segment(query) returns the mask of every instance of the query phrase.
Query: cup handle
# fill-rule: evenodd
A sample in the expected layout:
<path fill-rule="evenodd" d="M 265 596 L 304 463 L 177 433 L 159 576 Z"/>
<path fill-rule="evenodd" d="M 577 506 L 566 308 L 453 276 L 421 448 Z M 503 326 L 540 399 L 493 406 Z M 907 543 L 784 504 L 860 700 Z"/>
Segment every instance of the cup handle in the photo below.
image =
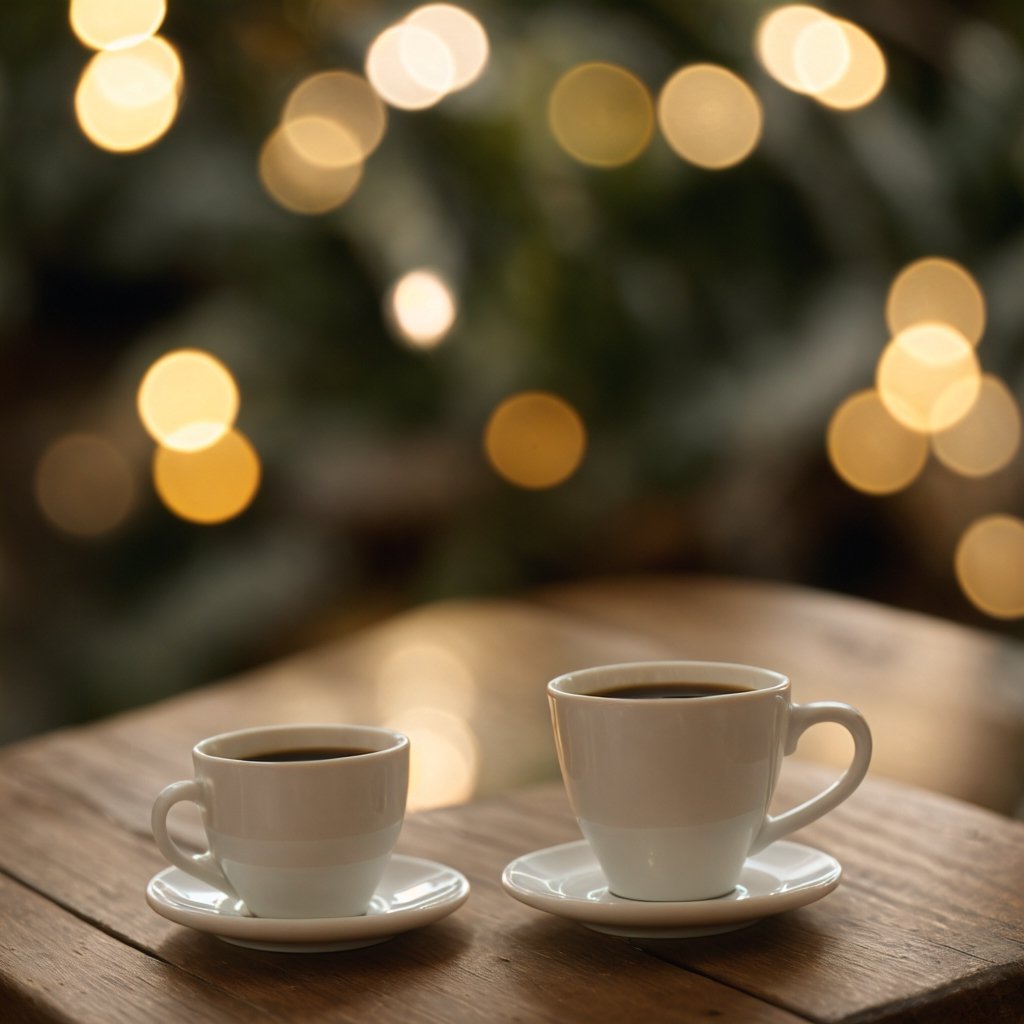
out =
<path fill-rule="evenodd" d="M 862 781 L 867 773 L 872 751 L 872 738 L 867 722 L 855 708 L 838 702 L 817 702 L 801 705 L 791 705 L 784 750 L 785 756 L 795 752 L 800 735 L 813 725 L 824 722 L 835 722 L 848 730 L 854 741 L 853 758 L 847 770 L 825 790 L 796 807 L 776 816 L 767 816 L 750 850 L 751 854 L 755 853 L 788 834 L 804 827 L 834 808 L 852 794 Z"/>
<path fill-rule="evenodd" d="M 169 811 L 174 804 L 184 801 L 190 801 L 204 807 L 202 784 L 195 780 L 174 782 L 164 788 L 154 802 L 151 818 L 151 827 L 158 848 L 172 865 L 237 899 L 237 894 L 217 864 L 210 851 L 197 854 L 188 853 L 181 849 L 168 834 L 166 820 Z"/>

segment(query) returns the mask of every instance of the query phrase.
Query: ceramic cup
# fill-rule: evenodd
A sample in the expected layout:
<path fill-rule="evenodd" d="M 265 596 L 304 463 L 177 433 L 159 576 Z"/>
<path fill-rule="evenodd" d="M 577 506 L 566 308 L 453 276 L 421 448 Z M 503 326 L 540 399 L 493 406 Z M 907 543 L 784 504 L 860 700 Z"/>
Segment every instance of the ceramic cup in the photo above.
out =
<path fill-rule="evenodd" d="M 572 809 L 607 878 L 612 894 L 645 901 L 693 901 L 721 896 L 734 890 L 746 857 L 830 811 L 854 791 L 866 774 L 871 754 L 871 736 L 865 719 L 852 706 L 831 702 L 793 704 L 790 698 L 790 681 L 783 675 L 766 669 L 727 663 L 668 661 L 594 667 L 562 675 L 547 684 L 557 751 Z M 836 782 L 801 805 L 776 816 L 767 813 L 784 756 L 794 751 L 801 733 L 818 722 L 835 722 L 848 729 L 856 745 L 850 766 Z M 643 684 L 698 682 L 734 687 L 738 691 L 723 695 L 643 699 L 597 696 L 602 690 Z"/>
<path fill-rule="evenodd" d="M 384 728 L 341 725 L 294 725 L 247 729 L 206 738 L 193 747 L 194 779 L 169 784 L 155 800 L 151 826 L 160 851 L 176 867 L 228 893 L 240 897 L 254 916 L 278 918 L 344 917 L 363 914 L 387 864 L 403 823 L 408 783 L 409 741 L 404 735 Z M 166 820 L 169 809 L 182 800 L 199 804 L 209 849 L 199 854 L 184 852 L 168 835 Z M 271 752 L 319 749 L 354 749 L 368 752 L 317 760 L 261 761 L 246 759 Z"/>

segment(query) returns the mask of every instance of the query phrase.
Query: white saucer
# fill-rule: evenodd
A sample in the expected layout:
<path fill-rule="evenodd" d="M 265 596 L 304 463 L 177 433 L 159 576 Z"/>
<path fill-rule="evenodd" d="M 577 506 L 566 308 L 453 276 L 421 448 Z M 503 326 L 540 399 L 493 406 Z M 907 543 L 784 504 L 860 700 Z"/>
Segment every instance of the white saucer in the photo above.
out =
<path fill-rule="evenodd" d="M 653 902 L 630 900 L 609 893 L 606 879 L 587 841 L 582 840 L 529 853 L 506 865 L 501 882 L 508 894 L 531 907 L 573 920 L 599 932 L 631 938 L 688 938 L 740 929 L 764 917 L 800 907 L 823 897 L 837 886 L 843 869 L 834 858 L 813 848 L 783 839 L 747 859 L 734 892 L 718 898 L 691 902 Z"/>
<path fill-rule="evenodd" d="M 242 902 L 174 867 L 165 869 L 151 879 L 146 890 L 147 902 L 156 913 L 178 924 L 215 935 L 230 943 L 257 949 L 286 952 L 317 952 L 351 950 L 381 942 L 402 932 L 436 922 L 462 905 L 469 895 L 469 883 L 460 872 L 436 862 L 394 854 L 364 916 L 337 918 L 276 919 L 250 916 Z"/>

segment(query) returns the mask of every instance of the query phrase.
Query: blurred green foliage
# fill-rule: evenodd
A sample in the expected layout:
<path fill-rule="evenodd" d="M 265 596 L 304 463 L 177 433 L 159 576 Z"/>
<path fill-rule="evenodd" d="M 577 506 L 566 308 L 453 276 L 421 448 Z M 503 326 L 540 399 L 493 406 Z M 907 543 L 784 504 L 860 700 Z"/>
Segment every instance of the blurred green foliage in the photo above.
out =
<path fill-rule="evenodd" d="M 317 69 L 360 68 L 368 42 L 409 7 L 351 0 L 171 2 L 163 32 L 181 51 L 187 81 L 179 120 L 155 147 L 120 157 L 93 147 L 76 127 L 71 98 L 88 53 L 70 34 L 63 5 L 19 1 L 0 14 L 0 333 L 3 502 L 0 739 L 142 703 L 262 661 L 418 601 L 455 594 L 491 593 L 603 572 L 694 570 L 769 576 L 829 587 L 980 623 L 954 582 L 950 559 L 957 535 L 976 514 L 1024 511 L 1021 460 L 991 479 L 964 483 L 934 464 L 905 494 L 876 500 L 851 492 L 831 472 L 822 444 L 829 415 L 848 392 L 867 386 L 886 336 L 882 310 L 889 281 L 906 261 L 937 252 L 968 265 L 987 292 L 990 323 L 979 355 L 1021 397 L 1024 380 L 1024 22 L 1016 1 L 836 4 L 875 36 L 889 58 L 890 84 L 866 110 L 838 115 L 773 83 L 752 56 L 753 29 L 768 5 L 752 1 L 468 3 L 490 32 L 492 62 L 479 84 L 423 113 L 392 111 L 387 136 L 353 199 L 333 213 L 305 218 L 280 210 L 259 186 L 256 157 L 292 86 Z M 749 161 L 718 174 L 685 165 L 658 138 L 637 162 L 613 172 L 582 167 L 557 148 L 545 125 L 546 99 L 555 80 L 578 61 L 620 62 L 656 91 L 679 65 L 703 59 L 728 65 L 755 88 L 765 108 L 765 137 Z M 266 476 L 254 506 L 220 527 L 190 526 L 163 510 L 147 480 L 152 449 L 134 414 L 134 388 L 154 357 L 180 345 L 206 348 L 231 366 L 242 390 L 241 426 L 260 450 Z M 141 501 L 121 530 L 92 542 L 65 536 L 45 521 L 32 495 L 35 466 L 53 439 L 72 431 L 100 432 L 130 455 Z M 488 414 L 508 393 L 547 387 L 576 405 L 590 432 L 586 461 L 572 480 L 548 492 L 517 491 L 489 470 L 479 444 Z M 397 345 L 380 310 L 394 278 L 416 266 L 434 266 L 453 282 L 461 309 L 453 334 L 432 353 Z"/>

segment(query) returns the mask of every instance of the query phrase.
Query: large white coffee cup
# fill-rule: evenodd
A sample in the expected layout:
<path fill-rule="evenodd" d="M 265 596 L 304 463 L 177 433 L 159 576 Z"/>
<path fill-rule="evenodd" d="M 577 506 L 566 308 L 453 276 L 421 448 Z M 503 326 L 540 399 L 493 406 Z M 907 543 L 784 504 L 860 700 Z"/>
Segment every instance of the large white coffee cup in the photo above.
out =
<path fill-rule="evenodd" d="M 734 890 L 746 857 L 813 821 L 846 799 L 863 780 L 871 757 L 871 735 L 863 716 L 849 705 L 831 702 L 792 704 L 787 677 L 762 668 L 727 663 L 667 661 L 604 666 L 568 673 L 547 684 L 557 751 L 572 809 L 607 878 L 611 892 L 622 897 L 652 901 L 691 901 L 717 897 Z M 851 733 L 855 746 L 851 765 L 835 783 L 800 806 L 773 817 L 768 812 L 783 758 L 795 750 L 799 737 L 809 726 L 821 722 L 837 722 Z M 708 683 L 736 689 L 724 695 L 641 699 L 597 695 L 610 689 L 661 683 Z"/>
<path fill-rule="evenodd" d="M 193 748 L 194 779 L 170 784 L 158 795 L 152 811 L 152 830 L 159 848 L 172 865 L 244 901 L 252 915 L 279 918 L 339 917 L 363 914 L 389 860 L 403 823 L 408 785 L 409 738 L 386 728 L 339 725 L 292 725 L 248 729 L 205 738 Z M 197 855 L 183 851 L 168 835 L 166 819 L 171 806 L 180 801 L 192 801 L 200 806 L 209 849 Z M 251 759 L 284 751 L 299 752 L 297 760 L 265 761 Z M 363 752 L 342 756 L 300 759 L 325 750 L 355 750 Z"/>

